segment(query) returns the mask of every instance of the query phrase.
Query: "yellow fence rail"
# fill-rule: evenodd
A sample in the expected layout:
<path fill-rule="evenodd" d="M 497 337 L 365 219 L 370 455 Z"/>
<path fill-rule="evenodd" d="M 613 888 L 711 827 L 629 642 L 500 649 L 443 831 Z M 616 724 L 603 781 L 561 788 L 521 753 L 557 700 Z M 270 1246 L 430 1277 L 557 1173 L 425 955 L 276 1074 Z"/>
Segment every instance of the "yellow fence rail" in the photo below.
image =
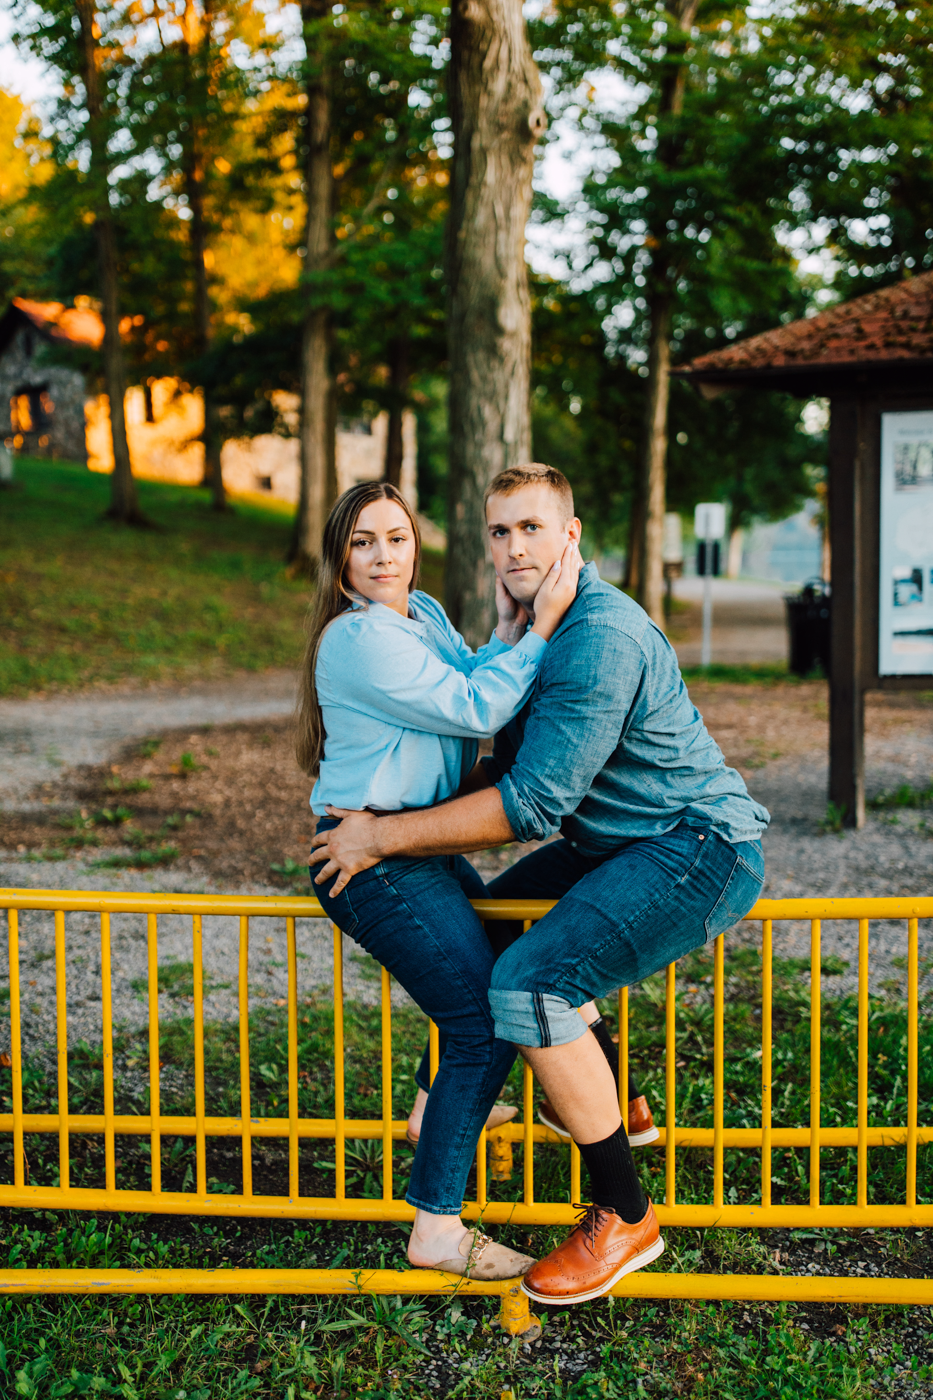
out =
<path fill-rule="evenodd" d="M 299 1114 L 298 1026 L 299 1022 L 296 920 L 324 916 L 317 899 L 0 890 L 0 908 L 8 911 L 11 1113 L 0 1114 L 0 1138 L 12 1138 L 13 1181 L 0 1184 L 0 1206 L 373 1221 L 410 1219 L 414 1210 L 393 1194 L 393 1143 L 405 1137 L 406 1121 L 393 1119 L 392 1014 L 389 974 L 381 972 L 381 1115 L 377 1120 L 346 1117 L 342 934 L 333 930 L 334 1117 L 310 1119 Z M 666 1113 L 659 1144 L 665 1155 L 665 1194 L 655 1207 L 662 1227 L 880 1227 L 933 1225 L 933 1204 L 917 1199 L 917 1148 L 933 1140 L 933 1125 L 918 1121 L 919 920 L 933 918 L 933 898 L 761 900 L 746 918 L 761 925 L 762 970 L 760 1126 L 725 1127 L 724 937 L 713 945 L 713 1125 L 710 1129 L 676 1124 L 677 972 L 667 968 L 665 997 Z M 0 1292 L 501 1293 L 504 1285 L 459 1280 L 433 1271 L 48 1270 L 0 1269 Z M 522 1118 L 481 1137 L 477 1148 L 476 1199 L 465 1203 L 464 1218 L 493 1223 L 570 1225 L 581 1193 L 579 1152 L 571 1145 L 571 1187 L 568 1202 L 536 1200 L 534 1144 L 561 1139 L 534 1120 L 533 1079 L 525 1066 Z M 776 1128 L 772 1123 L 772 940 L 776 921 L 810 921 L 810 1114 L 806 1126 Z M 906 1123 L 869 1123 L 869 921 L 903 920 L 907 972 Z M 858 922 L 858 1029 L 856 1121 L 852 1127 L 824 1127 L 821 1122 L 821 927 L 827 919 Z M 250 919 L 284 919 L 287 945 L 287 1117 L 254 1116 L 251 1103 L 249 993 Z M 613 1291 L 621 1296 L 933 1303 L 933 1280 L 641 1273 L 626 1278 Z M 112 998 L 111 921 L 114 914 L 144 914 L 147 920 L 149 1113 L 135 1115 L 115 1112 Z M 54 914 L 57 1072 L 57 1113 L 26 1113 L 23 1106 L 22 995 L 20 972 L 20 913 L 37 910 Z M 66 915 L 72 911 L 100 915 L 103 1087 L 103 1114 L 69 1113 L 69 1057 L 66 973 Z M 205 1101 L 203 920 L 218 915 L 238 917 L 239 1117 L 210 1116 Z M 159 917 L 189 915 L 192 927 L 194 1116 L 163 1114 L 160 1106 Z M 809 1149 L 809 1200 L 798 1205 L 772 1202 L 772 1154 L 787 1148 Z M 347 1143 L 367 1138 L 382 1142 L 382 1195 L 376 1200 L 347 1190 Z M 868 1201 L 868 1150 L 896 1146 L 907 1149 L 902 1198 L 886 1202 Z M 856 1203 L 830 1204 L 821 1197 L 821 1152 L 842 1147 L 857 1149 Z M 334 1144 L 335 1191 L 331 1197 L 302 1195 L 299 1177 L 300 1143 L 321 1138 Z M 271 1196 L 253 1191 L 253 1143 L 270 1139 L 288 1141 L 288 1194 Z M 712 1194 L 706 1203 L 680 1202 L 676 1194 L 679 1152 L 699 1147 L 712 1149 Z M 208 1189 L 207 1143 L 220 1138 L 240 1140 L 242 1188 L 230 1195 Z M 726 1200 L 725 1150 L 753 1150 L 761 1157 L 758 1200 Z M 103 1137 L 105 1185 L 99 1189 L 70 1185 L 71 1137 Z M 122 1135 L 147 1137 L 150 1145 L 150 1189 L 119 1187 L 116 1139 Z M 162 1189 L 163 1140 L 179 1136 L 195 1139 L 194 1190 Z M 24 1142 L 27 1134 L 52 1134 L 58 1138 L 58 1182 L 47 1185 L 28 1179 Z M 474 904 L 484 921 L 540 919 L 552 906 L 551 901 L 484 901 Z M 629 1002 L 626 988 L 619 992 L 620 1109 L 627 1115 Z M 524 1146 L 522 1200 L 496 1199 L 496 1184 L 511 1174 L 512 1144 Z M 519 1333 L 529 1325 L 525 1303 L 506 1289 L 505 1325 Z M 432 1074 L 437 1065 L 437 1036 L 431 1027 Z"/>

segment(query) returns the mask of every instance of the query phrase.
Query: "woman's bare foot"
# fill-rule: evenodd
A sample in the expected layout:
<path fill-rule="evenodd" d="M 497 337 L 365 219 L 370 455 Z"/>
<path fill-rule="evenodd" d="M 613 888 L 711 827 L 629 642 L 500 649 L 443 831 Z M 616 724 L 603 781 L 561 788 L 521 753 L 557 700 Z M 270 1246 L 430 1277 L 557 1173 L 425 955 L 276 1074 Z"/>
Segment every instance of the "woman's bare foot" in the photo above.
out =
<path fill-rule="evenodd" d="M 418 1209 L 408 1245 L 408 1260 L 415 1268 L 431 1268 L 487 1280 L 499 1280 L 519 1277 L 529 1269 L 534 1261 L 531 1257 L 520 1254 L 491 1240 L 478 1229 L 467 1229 L 458 1217 L 432 1215 Z"/>

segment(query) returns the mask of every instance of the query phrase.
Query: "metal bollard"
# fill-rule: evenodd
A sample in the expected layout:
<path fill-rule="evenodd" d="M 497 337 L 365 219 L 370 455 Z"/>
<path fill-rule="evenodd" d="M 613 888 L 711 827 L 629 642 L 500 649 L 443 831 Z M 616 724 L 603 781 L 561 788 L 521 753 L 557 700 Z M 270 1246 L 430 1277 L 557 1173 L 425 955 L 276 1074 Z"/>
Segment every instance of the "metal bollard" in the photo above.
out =
<path fill-rule="evenodd" d="M 517 1280 L 508 1284 L 503 1291 L 499 1319 L 500 1326 L 514 1337 L 520 1338 L 524 1342 L 533 1342 L 541 1336 L 543 1329 L 543 1322 L 536 1316 L 530 1313 L 528 1295 L 522 1291 L 520 1281 Z"/>
<path fill-rule="evenodd" d="M 492 1180 L 500 1182 L 511 1180 L 513 1173 L 513 1154 L 511 1138 L 500 1132 L 487 1132 L 488 1160 Z"/>

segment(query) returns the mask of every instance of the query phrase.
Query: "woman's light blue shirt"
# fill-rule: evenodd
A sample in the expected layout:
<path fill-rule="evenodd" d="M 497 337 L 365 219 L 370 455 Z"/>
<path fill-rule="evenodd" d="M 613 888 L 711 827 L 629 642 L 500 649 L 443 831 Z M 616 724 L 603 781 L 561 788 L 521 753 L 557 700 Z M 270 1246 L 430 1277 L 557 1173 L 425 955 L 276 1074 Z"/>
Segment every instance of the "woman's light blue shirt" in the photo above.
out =
<path fill-rule="evenodd" d="M 511 648 L 494 636 L 475 655 L 452 626 L 440 604 L 418 590 L 410 596 L 410 616 L 406 618 L 378 602 L 357 606 L 332 620 L 321 639 L 314 676 L 326 734 L 324 755 L 310 801 L 313 812 L 323 816 L 328 806 L 390 810 L 433 805 L 452 796 L 475 764 L 479 738 L 493 735 L 519 711 L 533 686 L 547 643 L 530 631 Z"/>

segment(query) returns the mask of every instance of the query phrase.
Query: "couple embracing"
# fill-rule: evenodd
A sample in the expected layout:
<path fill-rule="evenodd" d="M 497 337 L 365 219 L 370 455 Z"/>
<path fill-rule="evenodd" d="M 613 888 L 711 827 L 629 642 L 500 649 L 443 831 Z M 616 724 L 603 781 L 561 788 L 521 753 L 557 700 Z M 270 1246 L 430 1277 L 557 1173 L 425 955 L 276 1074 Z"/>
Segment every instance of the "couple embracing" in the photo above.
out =
<path fill-rule="evenodd" d="M 319 819 L 311 860 L 320 901 L 332 920 L 391 973 L 439 1028 L 441 1060 L 432 1085 L 423 1060 L 408 1135 L 417 1146 L 406 1199 L 416 1210 L 407 1254 L 412 1264 L 491 1280 L 523 1276 L 523 1289 L 538 1302 L 568 1304 L 596 1298 L 664 1251 L 654 1211 L 640 1184 L 631 1147 L 656 1138 L 647 1104 L 630 1082 L 630 1122 L 621 1123 L 612 1044 L 593 1001 L 647 977 L 732 926 L 758 899 L 764 872 L 760 838 L 770 819 L 720 753 L 687 695 L 672 647 L 639 606 L 583 564 L 570 484 L 556 469 L 534 464 L 500 473 L 485 495 L 486 526 L 495 570 L 498 623 L 490 641 L 474 654 L 433 599 L 416 589 L 420 551 L 417 523 L 403 497 L 390 485 L 366 482 L 343 493 L 327 522 L 304 671 L 298 757 L 316 781 L 310 802 Z M 564 1243 L 538 1262 L 495 1243 L 459 1219 L 479 1132 L 514 1113 L 495 1102 L 517 1052 L 530 1064 L 546 1095 L 541 1118 L 577 1143 L 589 1175 L 592 1201 Z M 487 933 L 468 901 L 485 897 L 559 901 L 530 931 L 496 922 Z M 557 835 L 486 886 L 463 853 Z M 477 763 L 478 739 L 495 734 L 493 755 Z"/>

